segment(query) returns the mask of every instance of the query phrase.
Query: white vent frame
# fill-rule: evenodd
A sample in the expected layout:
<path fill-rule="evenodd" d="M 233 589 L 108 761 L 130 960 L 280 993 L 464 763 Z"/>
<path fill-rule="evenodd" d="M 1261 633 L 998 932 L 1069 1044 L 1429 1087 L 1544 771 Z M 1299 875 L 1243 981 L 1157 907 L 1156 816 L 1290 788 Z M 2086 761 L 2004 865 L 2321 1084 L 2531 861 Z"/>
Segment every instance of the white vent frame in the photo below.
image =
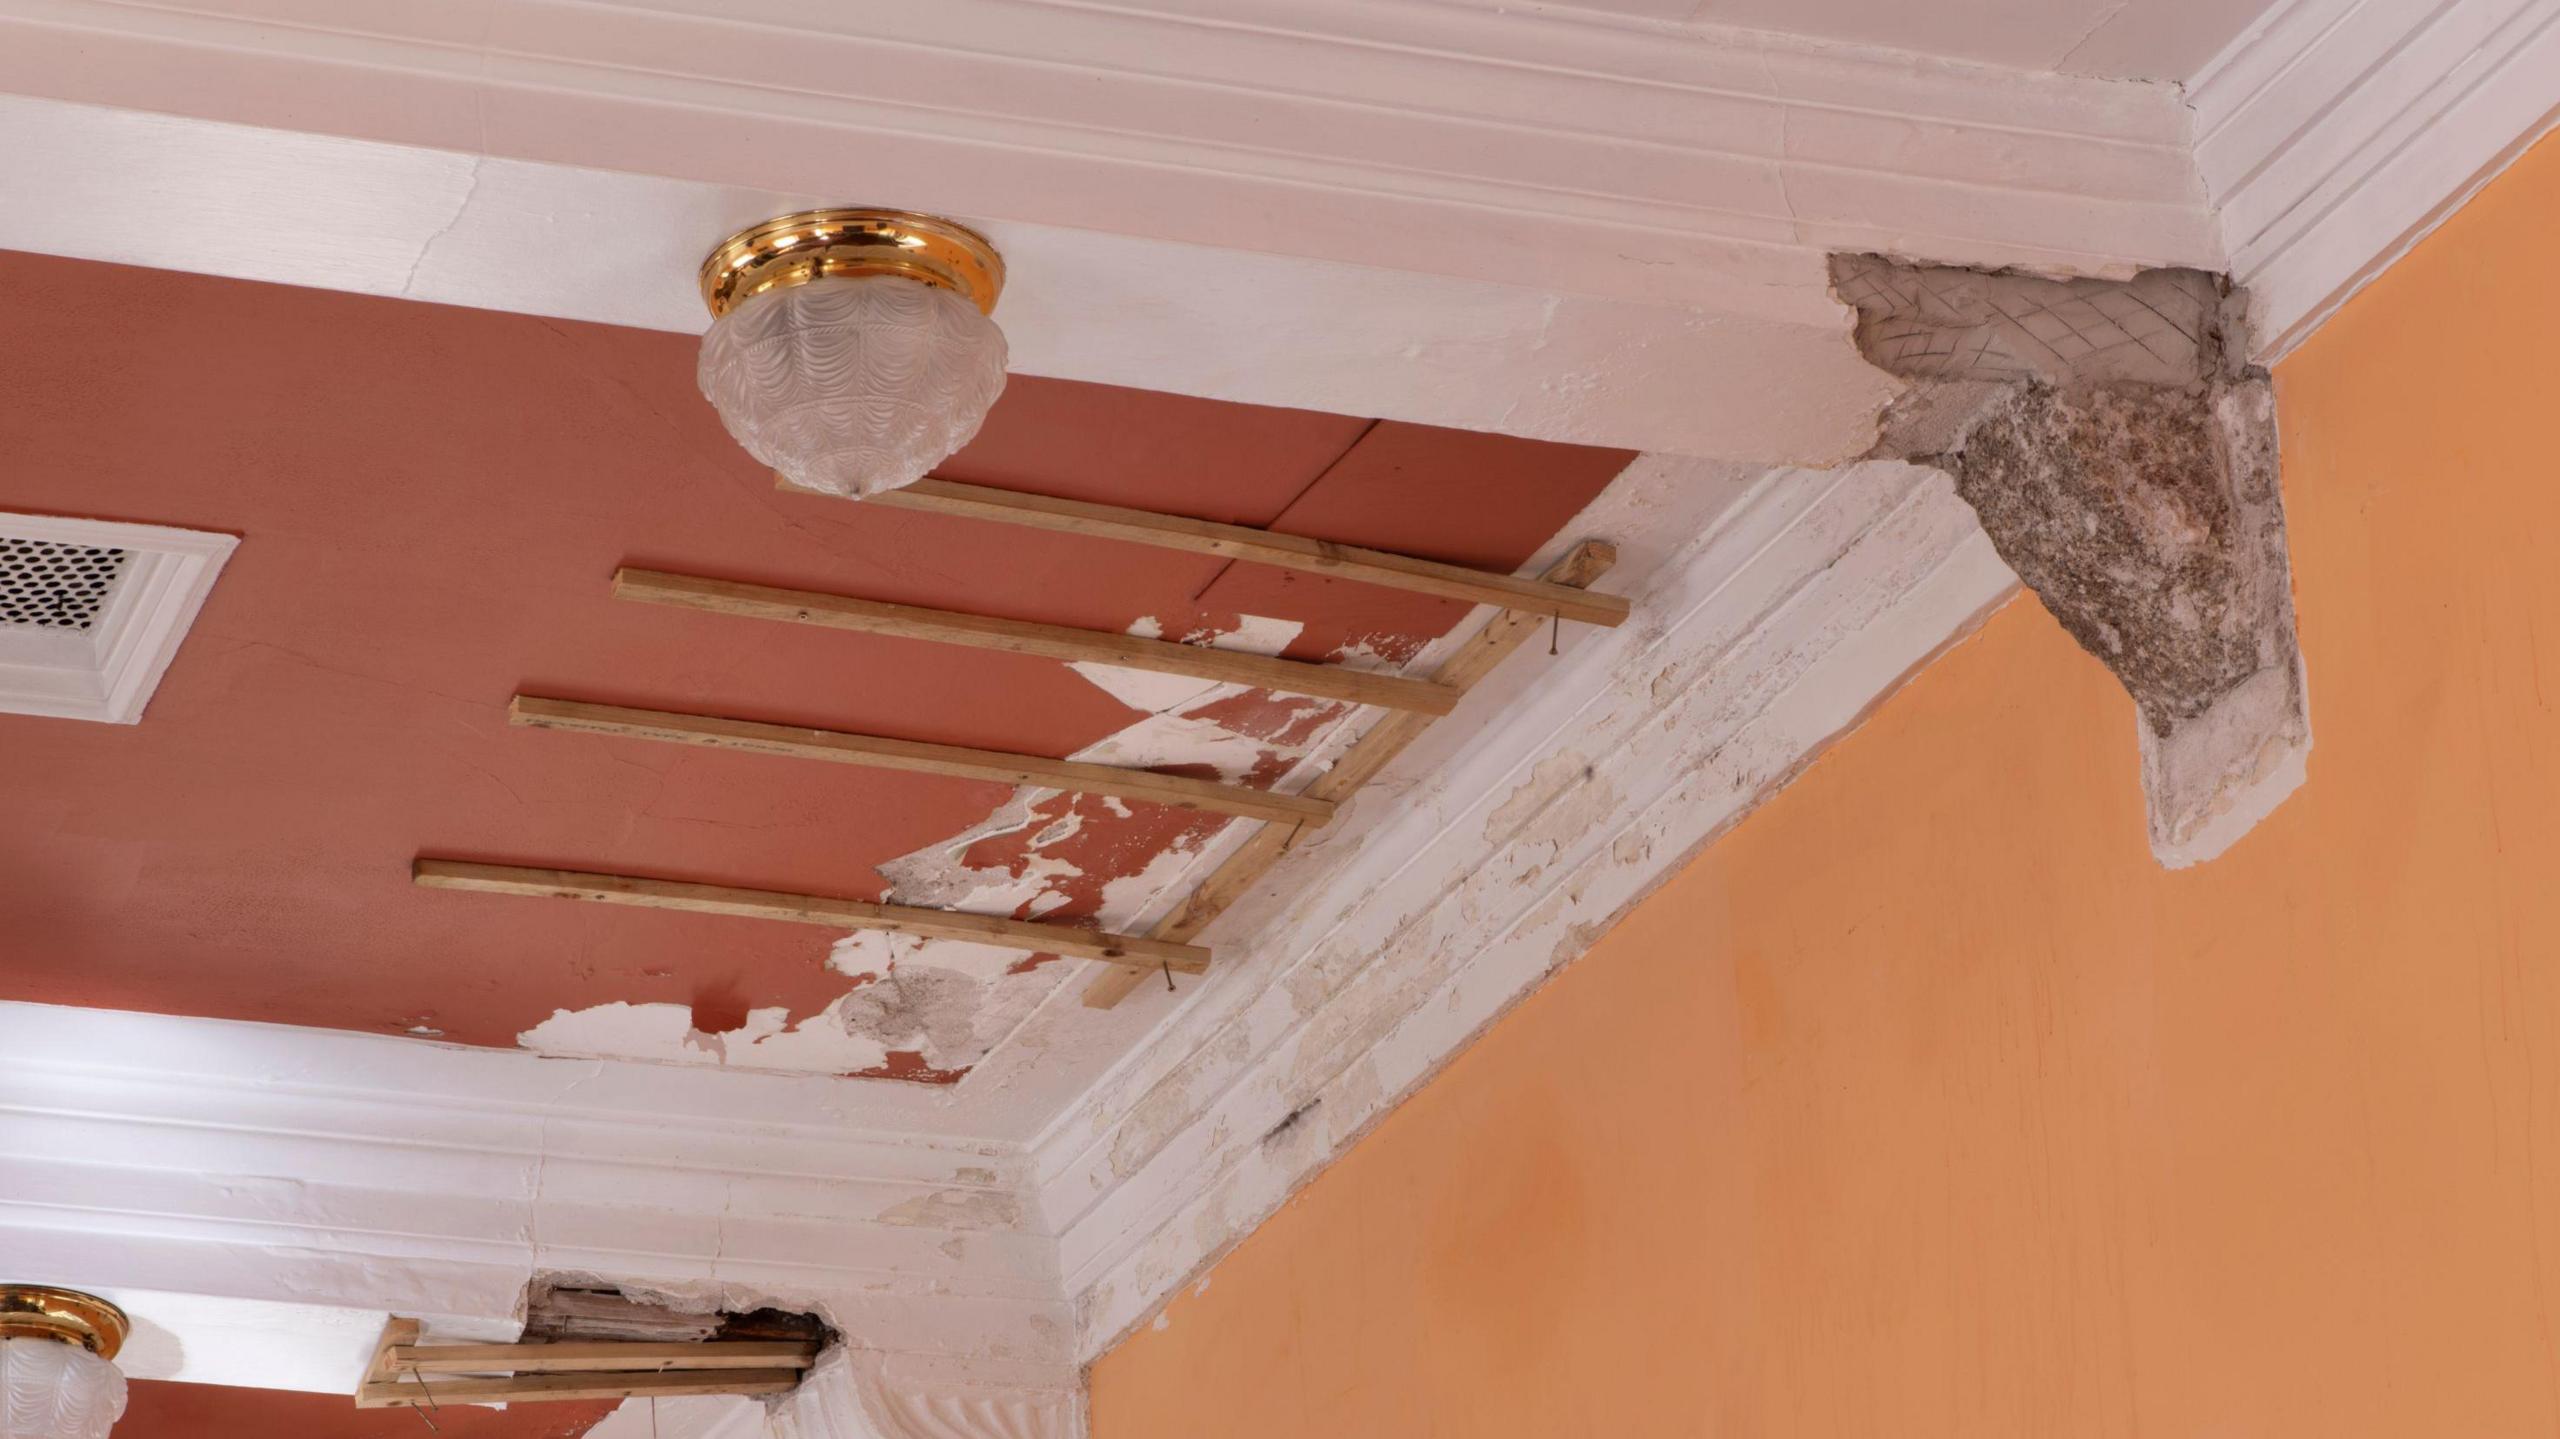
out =
<path fill-rule="evenodd" d="M 238 541 L 237 536 L 131 523 L 0 512 L 0 535 L 71 545 L 121 549 L 132 555 L 97 620 L 84 632 L 0 627 L 0 713 L 126 724 L 137 723 Z"/>

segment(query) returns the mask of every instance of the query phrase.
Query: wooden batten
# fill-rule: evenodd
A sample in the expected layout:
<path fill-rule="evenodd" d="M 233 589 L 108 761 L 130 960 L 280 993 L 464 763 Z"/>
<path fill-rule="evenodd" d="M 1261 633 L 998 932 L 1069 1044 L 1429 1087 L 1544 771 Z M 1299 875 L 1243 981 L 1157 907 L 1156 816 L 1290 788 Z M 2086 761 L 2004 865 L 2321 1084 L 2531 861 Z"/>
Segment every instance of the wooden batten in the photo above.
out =
<path fill-rule="evenodd" d="M 1064 760 L 810 728 L 518 695 L 510 706 L 510 721 L 522 726 L 692 745 L 760 755 L 795 758 L 1106 795 L 1296 826 L 1322 826 L 1336 808 L 1331 802 L 1187 777 Z"/>
<path fill-rule="evenodd" d="M 736 616 L 793 623 L 1073 662 L 1090 662 L 1418 713 L 1445 714 L 1456 704 L 1456 692 L 1432 681 L 1141 637 L 625 567 L 614 575 L 614 593 L 618 598 Z"/>
<path fill-rule="evenodd" d="M 1046 952 L 1131 966 L 1142 972 L 1206 972 L 1210 951 L 1196 946 L 1073 926 L 794 893 L 737 888 L 627 875 L 496 865 L 420 856 L 413 863 L 413 880 L 419 887 L 490 894 L 564 899 L 804 924 L 841 931 L 872 930 L 977 942 L 1035 953 Z"/>
<path fill-rule="evenodd" d="M 357 1408 L 436 1408 L 444 1405 L 591 1400 L 641 1396 L 768 1395 L 790 1391 L 815 1362 L 818 1346 L 812 1341 L 705 1340 L 684 1342 L 589 1340 L 487 1344 L 421 1345 L 416 1320 L 393 1318 L 386 1325 L 354 1398 Z"/>
<path fill-rule="evenodd" d="M 1623 624 L 1631 610 L 1623 596 L 1600 595 L 1544 578 L 1531 579 L 1293 535 L 1147 511 L 929 478 L 863 498 L 863 505 L 971 518 L 1209 555 L 1284 568 L 1476 604 L 1486 604 L 1608 627 Z M 778 477 L 780 488 L 811 493 Z"/>

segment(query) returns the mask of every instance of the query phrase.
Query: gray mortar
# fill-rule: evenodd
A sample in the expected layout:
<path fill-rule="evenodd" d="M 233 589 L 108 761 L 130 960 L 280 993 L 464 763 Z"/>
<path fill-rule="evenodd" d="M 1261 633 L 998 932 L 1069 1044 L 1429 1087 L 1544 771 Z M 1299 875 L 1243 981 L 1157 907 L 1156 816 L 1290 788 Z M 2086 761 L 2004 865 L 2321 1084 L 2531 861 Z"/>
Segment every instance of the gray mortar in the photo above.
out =
<path fill-rule="evenodd" d="M 1905 459 L 1948 471 L 2004 559 L 2073 637 L 2117 676 L 2138 706 L 2153 851 L 2172 867 L 2216 855 L 2298 782 L 2309 737 L 2284 538 L 2272 389 L 2265 372 L 2244 367 L 2231 300 L 2217 278 L 2192 270 L 2150 270 L 2125 281 L 2069 280 L 1903 264 L 1872 256 L 1834 256 L 1834 291 L 1860 311 L 1856 338 L 1868 360 L 1913 384 L 1885 415 L 1873 458 Z"/>

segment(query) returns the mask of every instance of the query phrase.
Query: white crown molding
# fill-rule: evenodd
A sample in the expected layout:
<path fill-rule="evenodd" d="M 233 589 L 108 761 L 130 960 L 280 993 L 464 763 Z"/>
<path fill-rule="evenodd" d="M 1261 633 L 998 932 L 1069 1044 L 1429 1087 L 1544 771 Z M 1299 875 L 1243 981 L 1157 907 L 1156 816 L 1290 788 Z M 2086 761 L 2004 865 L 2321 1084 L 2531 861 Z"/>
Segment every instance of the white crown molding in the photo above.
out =
<path fill-rule="evenodd" d="M 587 1276 L 695 1302 L 820 1308 L 842 1329 L 924 1355 L 1057 1368 L 1069 1359 L 1052 1242 L 1027 1221 L 1021 1160 L 1008 1148 L 867 1133 L 849 1120 L 858 1091 L 841 1081 L 549 1058 L 299 1027 L 0 1003 L 0 1050 L 11 1055 L 0 1097 L 0 1272 L 94 1289 L 195 1295 L 192 1309 L 136 1300 L 145 1321 L 180 1330 L 137 1375 L 272 1386 L 282 1371 L 313 1388 L 350 1393 L 384 1314 L 419 1316 L 436 1336 L 513 1335 L 526 1283 L 537 1275 Z M 227 1338 L 258 1329 L 276 1339 L 263 1353 Z M 320 1356 L 278 1366 L 288 1339 Z"/>
<path fill-rule="evenodd" d="M 1505 719 L 1381 802 L 1364 799 L 1270 883 L 1325 924 L 1256 928 L 1248 905 L 1221 970 L 1251 982 L 1208 987 L 1034 1146 L 1036 1178 L 1077 1308 L 1083 1356 L 1095 1357 L 1331 1160 L 1506 1009 L 1800 767 L 1898 681 L 2014 592 L 2015 581 L 1943 474 L 1886 463 L 1829 474 L 1776 471 L 1638 599 L 1636 624 L 1582 638 L 1524 691 L 1503 695 Z"/>
<path fill-rule="evenodd" d="M 2560 0 L 2291 0 L 2270 12 L 2205 69 L 2192 85 L 2198 167 L 2218 210 L 2235 280 L 2250 289 L 2258 358 L 2271 361 L 2290 351 L 2353 294 L 2426 235 L 2560 119 Z"/>
<path fill-rule="evenodd" d="M 1022 372 L 1756 462 L 1830 463 L 1863 451 L 1890 387 L 1856 361 L 1822 261 L 1833 248 L 2093 273 L 2218 259 L 2175 88 L 1951 64 L 1929 56 L 1794 43 L 1742 32 L 1664 31 L 1413 0 L 1202 0 L 1152 10 L 1037 0 L 856 8 L 797 0 L 642 5 L 496 0 L 470 8 L 232 0 L 183 7 L 94 0 L 0 0 L 0 246 L 670 330 L 700 328 L 692 267 L 731 228 L 810 201 L 874 200 L 942 211 L 986 226 L 1012 262 L 1002 321 Z"/>
<path fill-rule="evenodd" d="M 959 1366 L 839 1347 L 825 1354 L 803 1385 L 777 1404 L 767 1431 L 773 1439 L 1082 1439 L 1086 1432 L 1084 1396 L 1079 1376 L 1073 1370 L 1020 1372 L 989 1364 Z"/>
<path fill-rule="evenodd" d="M 44 515 L 0 513 L 0 536 L 124 550 L 131 556 L 88 635 L 47 633 L 0 625 L 0 713 L 130 724 L 138 722 L 239 539 L 233 536 L 148 525 Z"/>

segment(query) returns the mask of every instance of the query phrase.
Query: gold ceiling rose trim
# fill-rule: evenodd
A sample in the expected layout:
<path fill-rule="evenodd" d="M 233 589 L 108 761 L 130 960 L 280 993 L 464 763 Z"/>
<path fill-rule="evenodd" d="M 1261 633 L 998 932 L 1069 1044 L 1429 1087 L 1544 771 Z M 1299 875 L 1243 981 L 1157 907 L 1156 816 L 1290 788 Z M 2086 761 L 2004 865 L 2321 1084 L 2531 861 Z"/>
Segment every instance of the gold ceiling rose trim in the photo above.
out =
<path fill-rule="evenodd" d="M 77 1345 L 102 1359 L 112 1360 L 121 1348 L 130 1330 L 130 1321 L 122 1309 L 107 1300 L 78 1291 L 42 1285 L 0 1284 L 0 1339 L 41 1338 Z"/>
<path fill-rule="evenodd" d="M 721 243 L 706 259 L 699 276 L 704 301 L 716 318 L 751 296 L 820 279 L 894 274 L 958 293 L 985 314 L 993 311 L 1006 276 L 1001 256 L 983 236 L 953 221 L 912 211 L 871 208 L 827 208 L 784 215 L 742 230 Z"/>

